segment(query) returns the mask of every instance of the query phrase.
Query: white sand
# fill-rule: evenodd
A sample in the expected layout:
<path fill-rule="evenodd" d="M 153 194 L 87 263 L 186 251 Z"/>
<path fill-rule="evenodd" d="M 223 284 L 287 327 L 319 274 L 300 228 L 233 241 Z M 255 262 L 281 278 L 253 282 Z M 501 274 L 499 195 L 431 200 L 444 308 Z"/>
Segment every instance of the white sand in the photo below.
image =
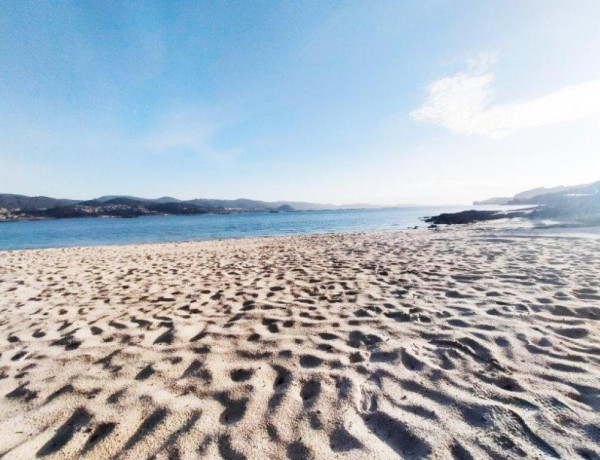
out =
<path fill-rule="evenodd" d="M 486 227 L 469 228 L 150 245 L 0 252 L 0 455 L 4 458 L 198 458 L 422 458 L 550 457 L 599 458 L 600 444 L 600 240 L 508 237 Z"/>

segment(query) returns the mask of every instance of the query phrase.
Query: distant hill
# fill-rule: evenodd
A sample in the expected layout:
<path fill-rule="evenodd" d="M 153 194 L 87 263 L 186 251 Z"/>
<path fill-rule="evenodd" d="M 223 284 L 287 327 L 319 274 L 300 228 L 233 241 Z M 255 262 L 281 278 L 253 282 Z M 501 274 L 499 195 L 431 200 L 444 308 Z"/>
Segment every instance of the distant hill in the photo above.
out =
<path fill-rule="evenodd" d="M 172 197 L 167 197 L 167 196 L 154 199 L 141 198 L 132 196 L 122 195 L 105 195 L 95 199 L 98 201 L 104 202 L 118 198 L 128 198 L 134 200 L 143 202 L 160 203 L 173 203 L 183 201 Z"/>
<path fill-rule="evenodd" d="M 512 211 L 514 212 L 470 210 L 457 213 L 450 213 L 429 217 L 425 221 L 435 224 L 458 224 L 497 219 L 508 217 L 524 217 L 532 219 L 550 219 L 571 222 L 575 221 L 584 225 L 600 225 L 600 181 L 591 183 L 572 186 L 562 186 L 550 188 L 538 188 L 519 193 L 510 199 L 496 198 L 477 202 L 473 204 L 501 204 L 530 206 L 529 210 Z"/>
<path fill-rule="evenodd" d="M 283 201 L 267 202 L 263 201 L 242 198 L 233 200 L 213 199 L 196 199 L 185 201 L 187 203 L 194 204 L 199 206 L 212 208 L 215 207 L 235 210 L 258 211 L 267 211 L 280 208 L 284 205 L 286 209 L 295 211 L 328 210 L 341 209 L 342 207 L 329 204 L 321 204 L 302 202 L 293 202 Z"/>
<path fill-rule="evenodd" d="M 162 214 L 179 215 L 188 215 L 203 214 L 211 212 L 218 212 L 219 210 L 205 208 L 191 204 L 179 202 L 170 202 L 165 203 L 159 202 L 141 201 L 135 198 L 123 197 L 118 197 L 102 200 L 98 199 L 79 202 L 71 205 L 27 212 L 24 217 L 41 218 L 61 218 L 84 217 L 137 217 L 145 215 L 158 215 Z"/>
<path fill-rule="evenodd" d="M 569 186 L 560 186 L 548 188 L 542 187 L 529 190 L 515 194 L 513 197 L 497 197 L 473 202 L 474 205 L 510 205 L 533 204 L 548 204 L 557 197 L 571 195 L 593 195 L 599 193 L 600 187 L 600 181 L 591 183 Z"/>
<path fill-rule="evenodd" d="M 533 189 L 518 193 L 512 198 L 515 200 L 526 200 L 534 198 L 541 195 L 547 194 L 558 193 L 566 191 L 571 188 L 579 187 L 581 186 L 575 186 L 571 187 L 565 186 L 558 186 L 556 187 L 548 188 L 542 187 Z"/>
<path fill-rule="evenodd" d="M 31 197 L 23 195 L 11 194 L 0 194 L 0 207 L 11 211 L 19 209 L 26 211 L 47 209 L 62 206 L 66 206 L 77 203 L 77 200 L 65 199 L 57 199 L 44 196 L 39 196 Z"/>
<path fill-rule="evenodd" d="M 340 205 L 322 204 L 306 202 L 280 201 L 269 202 L 244 198 L 230 200 L 224 199 L 216 199 L 200 198 L 188 200 L 181 200 L 170 197 L 163 197 L 155 199 L 151 199 L 128 196 L 107 195 L 96 199 L 98 201 L 108 201 L 117 198 L 128 198 L 142 202 L 155 203 L 174 203 L 178 202 L 190 204 L 211 209 L 215 208 L 219 209 L 245 211 L 256 211 L 260 212 L 274 210 L 297 211 L 331 210 L 342 209 L 377 207 L 372 205 L 362 204 Z"/>
<path fill-rule="evenodd" d="M 22 195 L 0 194 L 0 209 L 7 209 L 9 214 L 3 213 L 0 220 L 57 218 L 80 217 L 135 217 L 144 215 L 167 214 L 188 215 L 210 213 L 265 212 L 284 212 L 357 208 L 362 205 L 337 206 L 329 204 L 320 204 L 304 202 L 292 202 L 284 201 L 268 202 L 243 198 L 234 200 L 212 199 L 203 199 L 181 200 L 171 197 L 163 197 L 152 199 L 122 195 L 106 195 L 90 200 L 79 200 L 57 199 L 46 197 L 30 197 Z"/>
<path fill-rule="evenodd" d="M 245 211 L 268 211 L 277 207 L 277 205 L 256 200 L 244 199 L 227 200 L 219 199 L 195 199 L 186 201 L 186 203 L 207 208 L 215 208 Z"/>
<path fill-rule="evenodd" d="M 566 201 L 570 201 L 580 199 L 587 197 L 592 201 L 596 198 L 600 198 L 600 181 L 594 183 L 572 186 L 562 186 L 549 189 L 543 188 L 517 194 L 508 204 L 517 204 L 515 205 L 526 204 L 554 205 Z"/>
<path fill-rule="evenodd" d="M 487 199 L 473 202 L 474 205 L 504 205 L 511 201 L 514 198 L 510 197 L 494 197 Z"/>

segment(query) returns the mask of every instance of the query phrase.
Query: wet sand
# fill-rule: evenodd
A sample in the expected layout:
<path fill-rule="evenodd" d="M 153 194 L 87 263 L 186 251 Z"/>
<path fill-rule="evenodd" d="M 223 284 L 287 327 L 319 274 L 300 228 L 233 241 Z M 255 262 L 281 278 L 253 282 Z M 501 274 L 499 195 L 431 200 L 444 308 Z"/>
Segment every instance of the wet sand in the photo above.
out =
<path fill-rule="evenodd" d="M 206 242 L 0 252 L 0 455 L 4 458 L 223 458 L 227 459 L 382 458 L 600 458 L 600 239 L 512 236 L 485 225 L 466 228 L 268 238 Z"/>

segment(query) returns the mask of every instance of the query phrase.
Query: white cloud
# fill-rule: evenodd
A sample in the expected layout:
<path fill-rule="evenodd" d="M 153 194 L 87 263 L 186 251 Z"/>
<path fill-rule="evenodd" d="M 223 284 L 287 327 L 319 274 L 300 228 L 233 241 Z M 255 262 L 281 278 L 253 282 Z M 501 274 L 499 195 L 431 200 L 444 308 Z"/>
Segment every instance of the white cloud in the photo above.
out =
<path fill-rule="evenodd" d="M 492 104 L 494 93 L 492 86 L 494 75 L 488 70 L 494 61 L 493 56 L 485 55 L 476 60 L 469 61 L 468 70 L 432 82 L 428 88 L 428 96 L 423 106 L 411 113 L 412 119 L 428 122 L 445 128 L 454 134 L 479 135 L 494 139 L 501 139 L 527 129 L 597 117 L 600 117 L 600 79 L 566 86 L 540 98 L 503 104 Z"/>

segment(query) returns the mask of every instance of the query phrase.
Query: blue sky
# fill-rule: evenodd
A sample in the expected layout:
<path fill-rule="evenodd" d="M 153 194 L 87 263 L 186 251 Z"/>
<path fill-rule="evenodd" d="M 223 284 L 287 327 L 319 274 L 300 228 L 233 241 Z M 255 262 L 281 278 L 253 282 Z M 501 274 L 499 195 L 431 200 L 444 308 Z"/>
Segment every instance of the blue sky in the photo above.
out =
<path fill-rule="evenodd" d="M 0 11 L 0 192 L 85 198 L 108 194 L 156 196 L 282 199 L 340 203 L 396 203 L 449 204 L 514 193 L 528 188 L 600 180 L 600 1 L 383 1 L 347 2 L 302 1 L 278 2 L 78 2 L 10 1 Z"/>

